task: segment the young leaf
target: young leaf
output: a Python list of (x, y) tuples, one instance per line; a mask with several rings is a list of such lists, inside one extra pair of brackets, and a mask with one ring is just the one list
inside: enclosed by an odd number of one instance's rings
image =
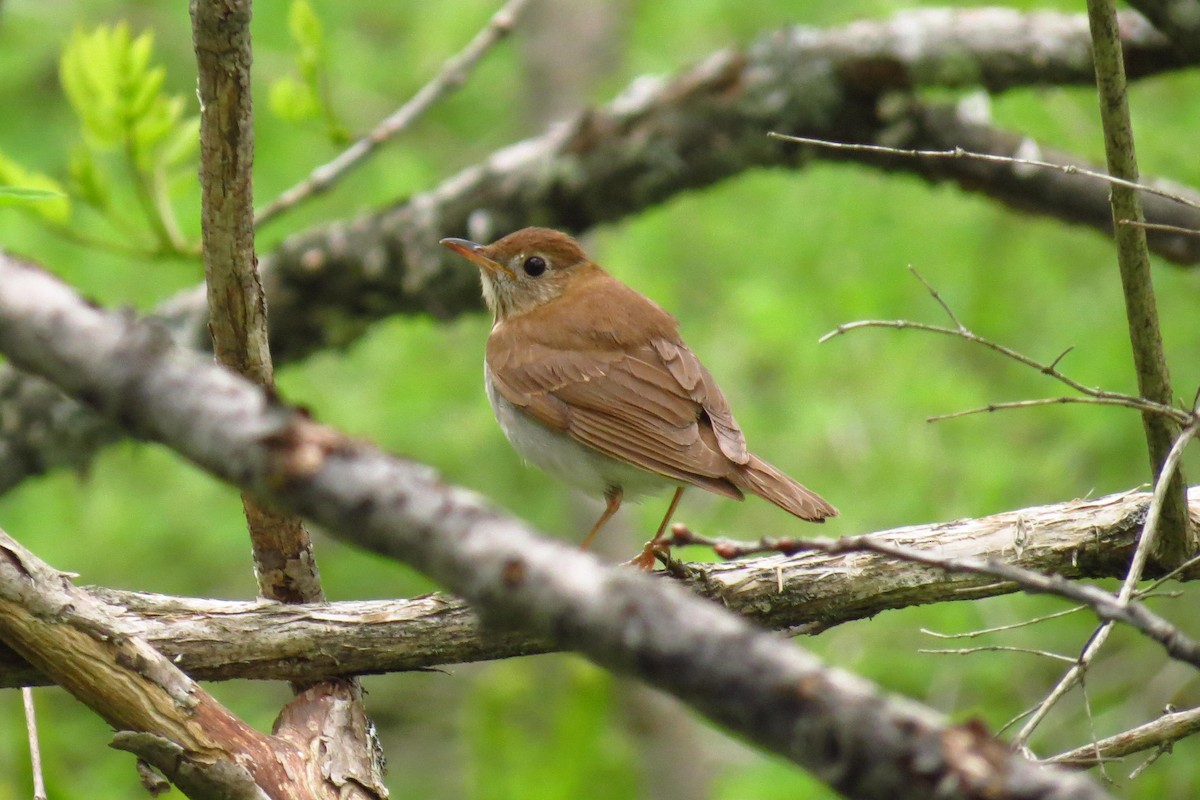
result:
[(35, 213), (53, 222), (64, 223), (68, 220), (70, 213), (70, 202), (59, 183), (49, 176), (29, 170), (0, 153), (0, 204), (26, 206)]
[(66, 196), (62, 193), (50, 190), (0, 185), (0, 203), (7, 204), (9, 200), (14, 204), (23, 204), (30, 201), (39, 201), (57, 198)]
[(300, 49), (298, 62), (316, 67), (324, 57), (324, 38), (322, 26), (318, 17), (308, 0), (293, 0), (289, 9), (288, 20), (289, 34)]
[(319, 101), (308, 84), (289, 76), (285, 76), (270, 84), (269, 103), (272, 112), (279, 118), (292, 122), (299, 122), (317, 116), (320, 106)]
[(91, 150), (83, 145), (76, 145), (72, 150), (69, 167), (70, 185), (71, 193), (82, 202), (102, 212), (110, 208), (111, 202), (111, 180), (102, 166), (96, 161)]
[(184, 101), (183, 97), (167, 95), (163, 90), (166, 74), (162, 67), (152, 65), (153, 35), (148, 31), (134, 37), (125, 22), (110, 27), (102, 26), (91, 32), (76, 30), (66, 45), (60, 63), (60, 78), (67, 97), (82, 125), (87, 143), (96, 150), (123, 149), (135, 156), (139, 169), (151, 169), (156, 161), (155, 150), (171, 136), (183, 115)]

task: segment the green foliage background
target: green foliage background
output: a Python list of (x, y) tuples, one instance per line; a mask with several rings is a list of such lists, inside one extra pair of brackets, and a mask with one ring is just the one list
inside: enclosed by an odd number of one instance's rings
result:
[[(598, 262), (678, 315), (688, 342), (718, 377), (755, 449), (827, 496), (843, 513), (820, 533), (835, 535), (969, 516), (1135, 487), (1148, 479), (1140, 422), (1131, 412), (1085, 407), (1048, 408), (925, 424), (925, 416), (1000, 401), (1062, 394), (1059, 387), (982, 349), (914, 333), (865, 331), (818, 346), (816, 339), (839, 323), (862, 318), (906, 318), (940, 322), (940, 311), (904, 268), (914, 264), (976, 331), (1047, 361), (1072, 344), (1064, 368), (1082, 382), (1132, 392), (1134, 384), (1113, 253), (1099, 234), (1008, 211), (959, 191), (850, 166), (817, 165), (800, 172), (759, 170), (594, 232), (586, 242)], [(571, 656), (555, 656), (367, 679), (369, 709), (381, 727), (394, 796), (496, 798), (664, 796), (661, 781), (696, 771), (712, 777), (711, 798), (828, 797), (827, 789), (786, 764), (757, 755), (714, 732), (646, 721), (660, 702)], [(324, 420), (429, 464), (548, 531), (575, 540), (595, 509), (518, 463), (491, 418), (480, 385), (480, 361), (489, 321), (476, 315), (444, 324), (429, 319), (391, 318), (344, 352), (323, 353), (281, 371), (281, 391)], [(53, 473), (0, 498), (0, 525), (57, 567), (78, 573), (82, 583), (203, 596), (251, 598), (254, 584), (237, 494), (157, 447), (125, 443), (105, 451), (85, 475)], [(287, 3), (258, 3), (254, 24), (257, 115), (256, 193), (261, 204), (337, 151), (330, 134), (365, 130), (409, 96), (488, 19), (495, 2), (374, 4), (314, 0), (324, 52), (299, 51), (289, 34)], [(1013, 597), (888, 613), (799, 641), (832, 661), (959, 718), (980, 717), (995, 728), (1038, 700), (1061, 672), (1062, 665), (1019, 652), (934, 657), (919, 628), (956, 631), (1013, 622), (1063, 607), (1052, 600)], [(134, 33), (151, 29), (168, 90), (187, 99), (186, 116), (195, 114), (193, 57), (184, 3), (82, 1), (6, 5), (0, 18), (0, 152), (29, 169), (64, 179), (79, 132), (56, 76), (61, 49), (71, 30), (126, 20)], [(424, 188), (538, 128), (528, 117), (522, 47), (509, 42), (490, 55), (466, 87), (332, 194), (262, 231), (258, 247), (265, 254), (288, 232), (378, 206)], [(870, 0), (839, 3), (665, 0), (628, 4), (617, 66), (587, 98), (602, 103), (638, 74), (668, 72), (784, 24), (834, 25), (922, 5)], [(33, 256), (105, 304), (146, 308), (201, 278), (199, 263), (185, 258), (137, 259), (66, 243), (19, 209), (0, 208), (0, 247)], [(59, 690), (39, 690), (46, 771), (52, 797), (126, 798), (140, 793), (129, 755), (108, 750), (106, 726)], [(1121, 630), (1087, 680), (1095, 729), (1102, 736), (1155, 717), (1167, 703), (1188, 707), (1200, 701), (1195, 675)], [(1200, 186), (1192, 139), (1200, 121), (1200, 76), (1192, 73), (1139, 82), (1132, 97), (1142, 171)], [(1012, 92), (994, 101), (996, 122), (1100, 160), (1102, 153), (1092, 92), (1052, 88)], [(1155, 263), (1167, 350), (1179, 394), (1189, 398), (1200, 380), (1197, 272)], [(404, 596), (436, 588), (417, 574), (319, 538), (320, 568), (331, 599)], [(762, 502), (736, 504), (692, 492), (679, 516), (706, 532), (740, 537), (812, 531)], [(1125, 778), (1137, 759), (1109, 768), (1118, 796), (1139, 798), (1193, 796), (1199, 786), (1196, 742), (1184, 742), (1135, 781)], [(29, 795), (27, 758), (18, 692), (0, 692), (0, 799)], [(1079, 615), (987, 640), (1075, 655), (1094, 621)], [(251, 723), (266, 729), (286, 697), (285, 687), (245, 682), (210, 687)], [(1041, 728), (1033, 747), (1047, 755), (1087, 741), (1089, 722), (1077, 690)], [(271, 89), (293, 99), (322, 57), (334, 119), (271, 114)], [(617, 554), (628, 554), (661, 515), (661, 501), (630, 510)], [(172, 195), (184, 235), (199, 236), (196, 181), (177, 180)], [(1156, 604), (1195, 635), (1188, 595)], [(82, 235), (105, 234), (98, 221), (79, 214), (71, 224)], [(679, 739), (673, 754), (648, 743), (663, 735)], [(1014, 4), (1081, 11), (1079, 3)]]

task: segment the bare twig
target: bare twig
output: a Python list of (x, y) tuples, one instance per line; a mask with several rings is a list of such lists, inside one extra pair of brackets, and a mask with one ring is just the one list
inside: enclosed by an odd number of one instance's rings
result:
[[(1088, 725), (1090, 738), (1094, 746), (1098, 738), (1096, 734), (1095, 722), (1091, 700), (1086, 681), (1086, 675), (1080, 677), (1079, 684)], [(1105, 761), (1102, 758), (1098, 763), (1101, 773), (1105, 782), (1112, 783), (1108, 775)]]
[[(1041, 364), (1011, 349), (983, 339), (965, 327), (955, 316), (932, 286), (913, 270), (917, 276), (947, 313), (956, 327), (949, 328), (905, 321), (863, 321), (840, 326), (833, 332), (822, 337), (822, 341), (857, 327), (887, 327), (901, 329), (917, 329), (954, 336), (982, 344), (1020, 363), (1033, 367), (1084, 394), (1085, 398), (1062, 398), (1002, 404), (992, 404), (985, 408), (954, 414), (948, 417), (1001, 408), (1027, 407), (1065, 402), (1086, 402), (1125, 406), (1170, 417), (1187, 426), (1174, 442), (1163, 468), (1167, 481), (1177, 475), (1176, 468), (1183, 450), (1194, 435), (1199, 421), (1194, 407), (1190, 413), (1162, 403), (1152, 403), (1143, 398), (1117, 394), (1087, 387), (1063, 375), (1057, 368), (1061, 355), (1050, 364)], [(1016, 744), (1023, 749), (1029, 737), (1057, 701), (1083, 677), (1087, 668), (1103, 646), (1113, 626), (1110, 619), (1097, 630), (1075, 664), (1031, 713), (1016, 738)], [(1155, 500), (1152, 504), (1131, 567), (1116, 603), (1125, 606), (1133, 594), (1155, 540), (1155, 532), (1168, 484), (1161, 479), (1156, 485)], [(726, 546), (716, 551), (722, 555), (731, 548)]]
[[(1152, 401), (1168, 406), (1173, 400), (1170, 377), (1163, 347), (1151, 274), (1146, 230), (1141, 227), (1117, 224), (1121, 220), (1145, 221), (1140, 195), (1128, 185), (1113, 185), (1109, 194), (1120, 275), (1139, 394)], [(1108, 170), (1110, 174), (1135, 183), (1139, 177), (1127, 93), (1124, 57), (1115, 0), (1086, 0), (1093, 47), (1093, 57)], [(1163, 527), (1154, 546), (1154, 558), (1167, 567), (1175, 567), (1195, 553), (1198, 540), (1187, 515), (1186, 482), (1182, 468), (1176, 468), (1167, 490), (1163, 512)], [(1164, 471), (1169, 452), (1179, 435), (1180, 424), (1160, 415), (1143, 412), (1142, 417), (1152, 474), (1156, 480)]]
[(924, 628), (919, 629), (921, 633), (940, 639), (978, 638), (978, 637), (1034, 625), (1042, 622), (1067, 616), (1083, 610), (1086, 606), (1079, 605), (1074, 607), (1009, 624), (982, 629), (950, 634), (939, 632)]
[[(1170, 482), (1185, 448), (1196, 434), (1200, 422), (1194, 421), (1182, 431), (1169, 452), (1161, 473), (1155, 485), (1153, 496), (1128, 571), (1115, 600), (1118, 606), (1129, 607), (1150, 555)], [(1112, 629), (1113, 620), (1109, 619), (1094, 632), (1080, 656), (1077, 664), (1068, 670), (1039, 704), (1015, 738), (1015, 745), (1024, 748), (1029, 738), (1054, 705), (1080, 680), (1105, 643)]]
[[(731, 559), (755, 553), (776, 552), (787, 555), (814, 550), (831, 553), (866, 550), (947, 570), (989, 575), (1014, 583), (1027, 592), (1052, 594), (1084, 604), (1106, 622), (1105, 629), (1117, 621), (1130, 625), (1161, 645), (1172, 657), (1200, 667), (1200, 642), (1193, 640), (1173, 625), (1138, 602), (1131, 600), (1133, 591), (1144, 567), (1153, 536), (1147, 533), (1157, 525), (1166, 483), (1160, 480), (1156, 488), (1129, 571), (1121, 591), (1117, 596), (1093, 586), (1077, 584), (1056, 575), (1047, 575), (993, 559), (946, 557), (876, 539), (870, 536), (849, 536), (834, 540), (823, 539), (763, 538), (754, 543), (704, 537), (679, 524), (672, 526), (668, 543), (672, 546), (695, 544), (706, 545), (722, 558)], [(1184, 448), (1197, 429), (1194, 424), (1186, 429), (1172, 449), (1167, 465), (1173, 470)]]
[(1200, 563), (1200, 555), (1197, 555), (1170, 571), (1158, 578), (1149, 586), (1144, 590), (1140, 590), (1139, 594), (1142, 596), (1147, 596), (1165, 582), (1176, 578), (1183, 573)]
[(1042, 363), (1013, 349), (977, 334), (962, 323), (933, 286), (910, 266), (909, 270), (927, 289), (951, 319), (956, 327), (948, 327), (906, 320), (861, 320), (841, 324), (820, 338), (819, 342), (824, 343), (837, 336), (862, 328), (887, 328), (901, 330), (917, 330), (960, 338), (983, 346), (1023, 365), (1027, 366), (1064, 384), (1083, 395), (1083, 398), (1053, 398), (990, 404), (984, 407), (940, 416), (929, 417), (929, 421), (934, 421), (1007, 408), (1019, 408), (1062, 403), (1087, 403), (1122, 406), (1170, 418), (1184, 425), (1196, 419), (1196, 412), (1183, 410), (1167, 403), (1161, 403), (1142, 397), (1088, 387), (1062, 373), (1056, 367), (1069, 350), (1064, 351), (1051, 363)]
[(406, 103), (382, 121), (367, 135), (349, 147), (331, 161), (312, 170), (307, 178), (286, 190), (260, 210), (255, 218), (256, 226), (261, 227), (297, 205), (327, 191), (380, 146), (407, 129), (440, 100), (464, 84), (472, 71), (486, 53), (510, 33), (528, 0), (509, 0), (491, 18), (464, 49), (445, 62), (439, 72)]
[(33, 800), (47, 800), (41, 756), (35, 706), (31, 687), (26, 686), (21, 689), (22, 700), (26, 725), (27, 736), (30, 752), (32, 780), (33, 784)]
[(1143, 763), (1130, 772), (1129, 779), (1133, 780), (1140, 776), (1143, 772), (1156, 762), (1162, 755), (1171, 752), (1174, 744), (1169, 742), (1159, 746), (1155, 750)]
[(1045, 759), (1049, 762), (1084, 767), (1092, 765), (1100, 759), (1115, 759), (1151, 749), (1163, 747), (1200, 731), (1200, 708), (1193, 708), (1181, 711), (1168, 710), (1157, 719), (1126, 731)]
[(1145, 230), (1175, 233), (1188, 236), (1200, 236), (1200, 230), (1179, 226), (1162, 223), (1152, 223), (1141, 221), (1122, 219), (1119, 224), (1139, 227)]
[(984, 406), (943, 414), (928, 416), (925, 421), (932, 423), (946, 421), (983, 413), (989, 413), (1004, 410), (1021, 409), (1057, 405), (1072, 404), (1117, 406), (1129, 408), (1150, 410), (1154, 413), (1170, 413), (1174, 417), (1179, 410), (1172, 407), (1168, 411), (1157, 404), (1151, 404), (1136, 396), (1126, 395), (1119, 397), (1079, 397), (1065, 396), (1005, 402), (990, 403)]
[[(1191, 208), (1200, 208), (1200, 202), (1180, 194), (1080, 166), (1072, 164), (1064, 164), (1041, 160), (995, 154), (974, 152), (958, 147), (946, 150), (930, 150), (899, 148), (877, 145), (829, 141), (821, 139), (770, 132), (768, 136), (775, 139), (834, 150), (926, 159), (964, 159), (993, 163), (1017, 165), (1056, 171), (1069, 175), (1079, 175), (1102, 180), (1114, 186), (1118, 186), (1155, 195)], [(1179, 229), (1185, 232), (1196, 233), (1188, 229)], [(1122, 220), (1128, 224), (1136, 224), (1128, 220)], [(1139, 225), (1146, 225), (1139, 221)]]
[(922, 654), (949, 655), (971, 655), (983, 652), (1014, 652), (1028, 654), (1072, 664), (1076, 662), (1075, 658), (1044, 650), (1022, 647), (998, 645), (986, 645), (976, 647), (949, 649), (931, 649), (923, 648), (915, 651)]

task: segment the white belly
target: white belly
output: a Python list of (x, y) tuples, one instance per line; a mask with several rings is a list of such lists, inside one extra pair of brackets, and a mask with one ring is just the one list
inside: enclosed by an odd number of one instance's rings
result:
[(597, 497), (615, 488), (622, 489), (625, 500), (682, 485), (677, 481), (649, 472), (609, 457), (573, 439), (567, 434), (548, 428), (502, 397), (495, 387), (489, 370), (485, 363), (485, 384), (488, 397), (498, 423), (512, 446), (523, 459), (555, 478)]

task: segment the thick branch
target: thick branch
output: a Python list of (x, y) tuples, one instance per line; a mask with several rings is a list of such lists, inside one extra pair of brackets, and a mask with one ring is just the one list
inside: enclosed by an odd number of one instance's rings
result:
[[(306, 682), (338, 675), (389, 672), (539, 653), (554, 649), (550, 641), (519, 632), (484, 629), (462, 599), (440, 594), (405, 600), (359, 601), (285, 607), (275, 603), (182, 598), (95, 588), (89, 590), (113, 615), (197, 680), (266, 679)], [(957, 573), (868, 553), (838, 554), (811, 552), (788, 558), (768, 557), (721, 564), (683, 564), (676, 577), (694, 591), (760, 625), (794, 634), (815, 633), (846, 622), (873, 617), (886, 610), (925, 604), (978, 599), (1017, 591), (1016, 585), (981, 575)], [(981, 557), (1069, 578), (1118, 578), (1123, 575), (1150, 497), (1144, 492), (1128, 492), (1105, 497), (1027, 508), (977, 519), (913, 526), (870, 534), (872, 540), (926, 550), (948, 558)], [(0, 647), (0, 688), (46, 681), (12, 653)], [(1193, 517), (1200, 521), (1200, 486), (1191, 491)]]
[(321, 793), (317, 782), (309, 794), (299, 795), (294, 776), (302, 773), (302, 754), (297, 748), (251, 729), (187, 677), (164, 656), (109, 616), (104, 607), (0, 530), (0, 637), (57, 683), (94, 710), (119, 732), (142, 734), (121, 742), (155, 765), (194, 798), (263, 797), (254, 790), (256, 786), (270, 798), (333, 797), (334, 793)]
[(887, 697), (864, 680), (821, 664), (815, 657), (680, 589), (631, 570), (601, 566), (592, 556), (546, 539), (462, 489), (446, 486), (428, 468), (388, 456), (314, 423), (247, 382), (195, 354), (172, 346), (161, 331), (87, 304), (54, 277), (37, 268), (0, 258), (0, 350), (21, 367), (37, 371), (128, 425), (134, 434), (166, 443), (208, 471), (324, 525), (338, 535), (374, 551), (410, 563), (470, 602), (489, 625), (519, 628), (672, 693), (718, 723), (806, 767), (848, 797), (863, 798), (1010, 798), (1100, 798), (1105, 794), (1083, 777), (1037, 767), (1014, 755), (975, 724), (952, 726), (928, 709)]
[(1152, 22), (1157, 29), (1166, 35), (1184, 58), (1193, 61), (1200, 58), (1200, 10), (1196, 0), (1130, 0), (1130, 4)]
[[(1032, 149), (1071, 161), (1021, 136), (963, 120), (954, 110), (902, 103), (881, 111), (879, 98), (925, 87), (983, 85), (994, 91), (1048, 83), (1085, 84), (1093, 81), (1086, 19), (1082, 16), (989, 9), (954, 11), (930, 9), (826, 31), (796, 28), (769, 33), (743, 51), (726, 50), (668, 79), (639, 79), (616, 101), (499, 152), (427, 192), (353, 222), (337, 222), (287, 240), (264, 263), (275, 358), (287, 361), (353, 340), (378, 319), (394, 313), (426, 313), (445, 318), (481, 307), (477, 279), (435, 244), (443, 235), (461, 235), (474, 219), (481, 239), (531, 224), (550, 224), (576, 232), (636, 213), (690, 189), (709, 185), (757, 166), (801, 167), (812, 158), (837, 155), (811, 152), (765, 137), (772, 130), (831, 140), (936, 149), (956, 146), (1007, 155)], [(59, 396), (53, 388), (0, 367), (0, 491), (57, 466), (86, 466), (96, 449), (122, 436), (121, 431)], [(1107, 186), (1082, 178), (957, 162), (935, 166), (912, 160), (893, 166), (865, 156), (863, 162), (953, 182), (1018, 208), (1109, 230)], [(1120, 18), (1131, 75), (1152, 75), (1182, 64), (1163, 37), (1135, 14)], [(180, 341), (199, 349), (208, 346), (203, 290), (192, 290), (161, 306), (160, 313)], [(1162, 256), (1183, 263), (1200, 262), (1200, 238), (1158, 231), (1149, 240)], [(1148, 219), (1180, 227), (1200, 229), (1200, 213), (1150, 201)]]

